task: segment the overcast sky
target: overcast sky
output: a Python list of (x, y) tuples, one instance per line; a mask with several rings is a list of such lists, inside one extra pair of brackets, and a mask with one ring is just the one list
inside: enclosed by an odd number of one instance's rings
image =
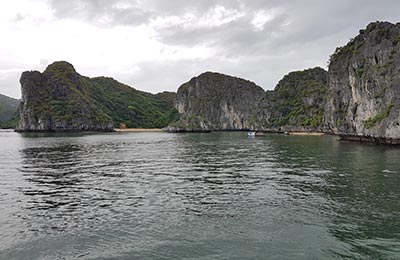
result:
[(154, 93), (166, 90), (175, 91), (184, 82), (205, 71), (215, 71), (249, 79), (266, 89), (273, 89), (280, 78), (292, 70), (300, 70), (317, 66), (326, 67), (329, 56), (337, 46), (343, 45), (370, 22), (378, 20), (396, 23), (400, 20), (400, 0), (394, 0), (214, 0), (28, 0), (2, 0), (0, 6), (0, 93), (20, 98), (19, 76), (25, 70), (44, 70), (47, 65), (57, 60), (65, 60), (71, 63), (80, 74), (88, 76), (109, 76), (138, 89)]

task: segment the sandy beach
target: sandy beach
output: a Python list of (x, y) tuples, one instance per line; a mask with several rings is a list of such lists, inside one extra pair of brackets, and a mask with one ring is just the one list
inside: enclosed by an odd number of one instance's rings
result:
[(115, 128), (117, 129), (113, 129), (117, 132), (162, 132), (162, 129), (158, 128), (127, 128), (123, 129)]
[(322, 136), (326, 134), (319, 132), (290, 132), (287, 134), (292, 135), (307, 136)]

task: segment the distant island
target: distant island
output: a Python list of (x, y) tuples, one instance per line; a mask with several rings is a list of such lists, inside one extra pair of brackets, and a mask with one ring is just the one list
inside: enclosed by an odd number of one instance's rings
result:
[(16, 131), (41, 131), (45, 132), (80, 131), (111, 131), (116, 127), (123, 125), (127, 127), (157, 128), (164, 127), (179, 117), (171, 102), (175, 95), (174, 93), (162, 93), (158, 95), (142, 92), (121, 83), (111, 78), (102, 77), (90, 78), (78, 74), (72, 65), (64, 61), (60, 61), (49, 65), (43, 73), (36, 71), (24, 72), (21, 77), (22, 103), (20, 110), (20, 120)]
[(6, 129), (11, 128), (16, 128), (14, 127), (18, 124), (19, 118), (19, 114), (18, 109), (20, 104), (20, 100), (19, 100), (9, 97), (0, 94), (0, 128)]
[(341, 139), (400, 145), (400, 25), (387, 22), (372, 22), (345, 46), (337, 48), (330, 58), (328, 71), (318, 67), (301, 71), (291, 72), (282, 78), (273, 91), (264, 91), (261, 87), (250, 81), (214, 72), (206, 72), (181, 85), (176, 93), (168, 92), (153, 94), (142, 92), (109, 78), (102, 77), (90, 78), (78, 74), (72, 65), (63, 61), (52, 63), (43, 73), (36, 71), (24, 72), (21, 77), (22, 100), (19, 110), (19, 121), (15, 131), (110, 131), (121, 126), (136, 128), (164, 128), (172, 132), (189, 132), (239, 130), (250, 130), (277, 132), (286, 132), (297, 131), (326, 133), (340, 135)]

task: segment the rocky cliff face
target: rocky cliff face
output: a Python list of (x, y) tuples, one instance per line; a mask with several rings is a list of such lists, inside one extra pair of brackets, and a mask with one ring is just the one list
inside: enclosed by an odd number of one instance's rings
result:
[(259, 109), (261, 100), (265, 97), (265, 93), (263, 89), (252, 82), (242, 79), (221, 74), (220, 73), (206, 72), (194, 78), (180, 86), (177, 93), (176, 102), (176, 107), (181, 116), (181, 120), (170, 128), (177, 130), (195, 131), (208, 130), (238, 130), (251, 129), (256, 127), (257, 114)]
[(347, 138), (387, 143), (399, 143), (400, 135), (400, 37), (400, 24), (395, 25), (387, 22), (376, 22), (370, 24), (365, 30), (361, 30), (359, 35), (350, 41), (346, 46), (338, 48), (331, 58), (329, 68), (329, 86), (325, 117), (325, 123), (328, 130)]
[(98, 111), (94, 105), (88, 100), (86, 90), (82, 85), (81, 77), (75, 70), (71, 64), (64, 62), (56, 62), (51, 65), (42, 73), (36, 71), (24, 72), (20, 79), (22, 95), (22, 104), (20, 114), (20, 121), (16, 131), (109, 131), (113, 130), (113, 122), (111, 118), (101, 111)]
[(344, 47), (339, 47), (331, 57), (328, 73), (320, 67), (303, 71), (289, 73), (279, 82), (274, 91), (263, 92), (261, 88), (251, 82), (216, 73), (205, 73), (182, 85), (178, 91), (176, 105), (182, 116), (179, 127), (183, 129), (214, 130), (234, 130), (251, 129), (281, 131), (321, 131), (341, 135), (343, 139), (400, 144), (400, 23), (395, 25), (387, 22), (375, 22), (370, 25)]
[(327, 72), (319, 67), (302, 71), (292, 72), (285, 76), (278, 84), (274, 91), (265, 91), (260, 87), (249, 81), (217, 73), (208, 72), (192, 79), (181, 86), (178, 90), (176, 101), (176, 106), (181, 116), (180, 121), (169, 130), (184, 131), (223, 130), (243, 130), (248, 129), (272, 131), (321, 131), (325, 105), (325, 96), (327, 88)]
[(54, 62), (42, 73), (37, 71), (25, 72), (21, 75), (22, 105), (20, 115), (20, 121), (17, 131), (111, 131), (122, 124), (128, 127), (139, 127), (144, 128), (163, 127), (176, 120), (178, 114), (169, 100), (174, 97), (174, 93), (166, 93), (162, 95), (155, 95), (137, 90), (110, 78), (104, 77), (88, 78), (77, 73), (71, 64), (64, 62)]

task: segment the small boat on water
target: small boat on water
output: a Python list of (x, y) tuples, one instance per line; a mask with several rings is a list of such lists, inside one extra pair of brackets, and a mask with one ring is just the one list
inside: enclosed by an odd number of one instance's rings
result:
[(261, 132), (251, 131), (247, 133), (248, 137), (260, 137), (265, 136), (265, 133)]
[(250, 137), (255, 137), (256, 136), (256, 132), (255, 131), (251, 131), (247, 133), (247, 136)]

